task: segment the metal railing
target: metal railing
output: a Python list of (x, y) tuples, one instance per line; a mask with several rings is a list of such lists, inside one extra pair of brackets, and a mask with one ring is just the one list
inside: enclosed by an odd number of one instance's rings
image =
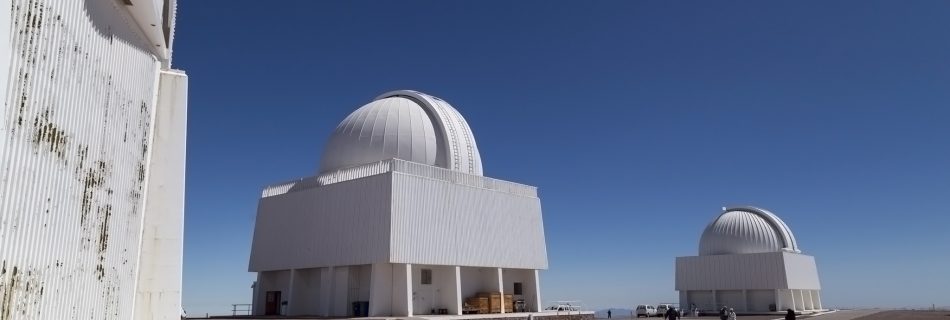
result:
[(558, 315), (563, 315), (579, 314), (584, 311), (580, 301), (555, 301), (542, 311), (554, 311)]
[(376, 175), (391, 172), (395, 172), (479, 188), (505, 192), (522, 196), (537, 197), (537, 187), (471, 174), (394, 158), (326, 173), (320, 175), (276, 184), (265, 187), (262, 193), (262, 197), (268, 197), (322, 186)]
[[(232, 304), (232, 316), (245, 315), (251, 315), (252, 309), (252, 304)], [(241, 314), (238, 313), (240, 312)]]

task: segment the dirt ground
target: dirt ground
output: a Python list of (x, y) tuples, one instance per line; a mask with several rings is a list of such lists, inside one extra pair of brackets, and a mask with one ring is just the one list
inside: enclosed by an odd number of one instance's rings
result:
[(857, 318), (854, 320), (950, 320), (950, 311), (914, 311), (892, 310), (890, 311), (885, 311)]
[[(820, 320), (950, 320), (950, 311), (920, 311), (898, 310), (843, 310), (817, 316), (803, 315), (799, 315), (797, 319)], [(785, 315), (740, 315), (737, 320), (770, 320), (783, 319)], [(717, 316), (707, 316), (696, 318), (682, 318), (685, 320), (718, 320)], [(635, 319), (627, 317), (614, 317), (614, 320)], [(643, 319), (662, 319), (660, 318), (640, 318)]]

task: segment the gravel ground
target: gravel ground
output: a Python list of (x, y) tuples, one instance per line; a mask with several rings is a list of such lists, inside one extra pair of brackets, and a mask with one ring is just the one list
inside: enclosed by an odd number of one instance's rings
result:
[(885, 311), (869, 315), (856, 318), (856, 320), (950, 320), (950, 311), (912, 311), (893, 310), (889, 311)]

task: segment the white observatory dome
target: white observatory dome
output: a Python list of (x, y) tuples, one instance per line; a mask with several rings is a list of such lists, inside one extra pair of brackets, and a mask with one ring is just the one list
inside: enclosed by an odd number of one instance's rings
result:
[(784, 251), (800, 253), (795, 239), (789, 227), (779, 218), (770, 212), (763, 209), (752, 207), (728, 208), (706, 227), (700, 239), (699, 250), (700, 255), (744, 254), (751, 253), (776, 252)]
[(449, 169), (476, 175), (482, 175), (482, 164), (472, 131), (462, 115), (448, 103), (436, 97), (414, 91), (403, 90), (385, 93), (347, 116), (336, 128), (327, 142), (320, 164), (319, 174), (354, 166), (395, 158)]

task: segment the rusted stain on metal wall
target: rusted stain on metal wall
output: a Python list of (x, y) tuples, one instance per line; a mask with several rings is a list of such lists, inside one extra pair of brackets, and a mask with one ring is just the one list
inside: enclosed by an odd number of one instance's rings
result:
[(38, 304), (41, 297), (45, 292), (45, 288), (37, 273), (30, 269), (24, 270), (16, 266), (8, 266), (7, 261), (3, 261), (0, 267), (0, 320), (14, 319), (16, 315), (28, 318), (33, 318), (40, 315), (40, 311), (34, 307)]
[(33, 143), (37, 149), (50, 152), (56, 155), (61, 159), (65, 159), (66, 147), (68, 140), (67, 133), (49, 120), (49, 109), (41, 113), (43, 114), (35, 116), (33, 123)]
[(0, 278), (0, 319), (131, 319), (142, 217), (151, 135), (153, 105), (159, 61), (139, 43), (119, 4), (111, 0), (59, 1), (49, 0), (13, 0), (9, 8), (11, 19), (11, 62), (8, 76), (9, 82), (1, 114), (8, 128), (0, 136), (5, 142), (0, 154), (0, 210), (0, 259), (3, 263)]

